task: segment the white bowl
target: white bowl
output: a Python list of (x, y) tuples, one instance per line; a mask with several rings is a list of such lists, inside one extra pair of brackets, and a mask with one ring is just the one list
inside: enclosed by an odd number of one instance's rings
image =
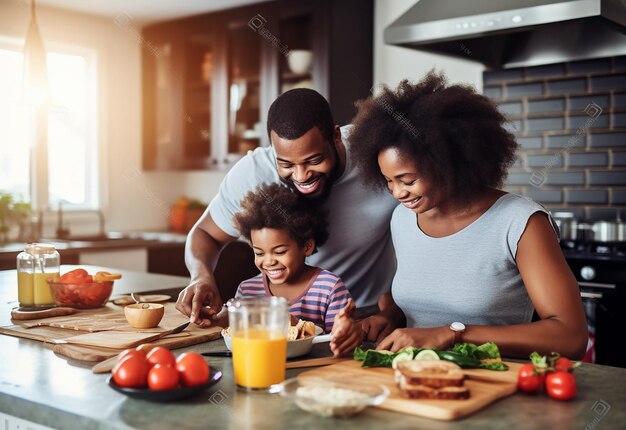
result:
[(308, 73), (311, 69), (313, 58), (313, 54), (311, 50), (290, 50), (287, 59), (287, 61), (289, 68), (293, 73), (300, 74)]
[[(323, 331), (321, 328), (316, 326), (315, 329), (315, 336), (309, 336), (309, 337), (288, 342), (287, 347), (287, 358), (293, 358), (308, 354), (312, 349), (314, 344), (318, 343), (329, 342), (330, 340), (330, 335), (321, 335)], [(230, 335), (224, 330), (222, 330), (222, 336), (228, 350), (232, 351), (232, 340)]]

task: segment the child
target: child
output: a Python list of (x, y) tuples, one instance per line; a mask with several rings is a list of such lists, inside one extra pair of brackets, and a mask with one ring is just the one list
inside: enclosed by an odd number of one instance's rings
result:
[[(241, 234), (250, 242), (255, 254), (255, 263), (261, 273), (255, 277), (242, 282), (237, 289), (236, 297), (253, 296), (266, 297), (277, 296), (286, 298), (290, 305), (290, 313), (298, 318), (313, 322), (327, 333), (332, 332), (331, 349), (336, 356), (351, 351), (360, 343), (362, 336), (360, 325), (353, 322), (355, 307), (349, 292), (338, 276), (324, 269), (307, 265), (304, 259), (316, 252), (317, 247), (322, 245), (328, 237), (326, 215), (321, 207), (312, 205), (285, 187), (277, 184), (259, 186), (255, 192), (249, 192), (241, 203), (242, 211), (234, 215), (234, 222)], [(222, 316), (220, 325), (225, 325)]]

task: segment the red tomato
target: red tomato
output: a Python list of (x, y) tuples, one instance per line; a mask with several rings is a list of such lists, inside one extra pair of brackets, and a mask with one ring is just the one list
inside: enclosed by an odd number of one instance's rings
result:
[(543, 385), (545, 378), (545, 374), (537, 372), (534, 365), (531, 363), (527, 363), (522, 366), (519, 371), (518, 376), (518, 388), (522, 391), (528, 393), (532, 393), (537, 391)]
[(162, 347), (155, 347), (146, 354), (146, 358), (152, 367), (157, 364), (175, 366), (177, 361), (171, 351), (166, 348)]
[(124, 359), (135, 356), (142, 358), (145, 358), (146, 356), (145, 352), (139, 350), (139, 351), (135, 349), (128, 349), (121, 352), (118, 356), (118, 363), (122, 361)]
[(197, 353), (189, 352), (191, 353), (185, 353), (178, 357), (176, 361), (176, 369), (178, 370), (182, 384), (186, 386), (190, 386), (199, 385), (205, 383), (209, 380), (209, 366), (203, 358), (202, 356)]
[(566, 372), (570, 371), (573, 367), (573, 363), (567, 358), (563, 357), (561, 357), (556, 360), (554, 365), (555, 371), (562, 371)]
[(136, 388), (141, 388), (146, 387), (147, 377), (150, 367), (148, 363), (144, 357), (133, 356), (119, 361), (113, 369), (113, 379), (116, 384), (123, 387)]
[(174, 366), (157, 364), (150, 369), (148, 376), (148, 387), (152, 390), (166, 390), (176, 388), (179, 382), (179, 375), (177, 370)]
[(558, 371), (549, 374), (546, 378), (546, 391), (550, 397), (560, 400), (569, 400), (575, 397), (576, 393), (576, 384), (574, 375), (571, 372)]

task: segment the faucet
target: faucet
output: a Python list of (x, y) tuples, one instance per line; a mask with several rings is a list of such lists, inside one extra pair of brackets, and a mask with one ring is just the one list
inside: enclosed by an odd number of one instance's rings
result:
[(63, 217), (62, 202), (60, 199), (57, 214), (57, 220), (56, 237), (60, 239), (62, 239), (68, 237), (70, 233), (70, 230), (68, 229), (63, 228)]

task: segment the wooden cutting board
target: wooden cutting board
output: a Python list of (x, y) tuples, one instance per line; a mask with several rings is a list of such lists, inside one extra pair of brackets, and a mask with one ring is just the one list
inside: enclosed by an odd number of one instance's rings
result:
[[(170, 349), (174, 349), (186, 347), (217, 339), (221, 337), (221, 327), (210, 327), (205, 329), (194, 327), (186, 329), (184, 332), (177, 334), (168, 336), (151, 343), (156, 346), (162, 346)], [(54, 352), (74, 359), (92, 362), (99, 362), (115, 356), (120, 353), (123, 349), (106, 348), (95, 346), (90, 346), (71, 344), (56, 344), (53, 349)]]
[(382, 409), (441, 420), (453, 420), (463, 417), (479, 410), (497, 400), (512, 394), (516, 392), (517, 371), (522, 364), (506, 362), (511, 368), (505, 372), (499, 372), (480, 369), (469, 369), (465, 372), (468, 377), (465, 382), (466, 386), (470, 389), (470, 398), (466, 400), (427, 400), (409, 399), (404, 397), (394, 382), (394, 373), (392, 369), (386, 368), (361, 368), (361, 362), (350, 360), (301, 373), (297, 378), (307, 378), (311, 377), (351, 379), (366, 383), (383, 384), (390, 390), (390, 397), (378, 407)]
[[(55, 344), (52, 351), (75, 359), (89, 361), (101, 361), (117, 354), (127, 347), (143, 343), (156, 334), (175, 327), (189, 319), (176, 311), (174, 303), (165, 303), (165, 314), (158, 327), (152, 329), (138, 330), (129, 326), (123, 315), (123, 308), (109, 304), (104, 307), (88, 310), (78, 310), (75, 315), (24, 321), (13, 320), (14, 325), (0, 327), (0, 333), (54, 344), (63, 341), (70, 343)], [(179, 334), (170, 336), (151, 343), (172, 349), (193, 345), (221, 337), (221, 327), (213, 327), (205, 329), (192, 325)]]

